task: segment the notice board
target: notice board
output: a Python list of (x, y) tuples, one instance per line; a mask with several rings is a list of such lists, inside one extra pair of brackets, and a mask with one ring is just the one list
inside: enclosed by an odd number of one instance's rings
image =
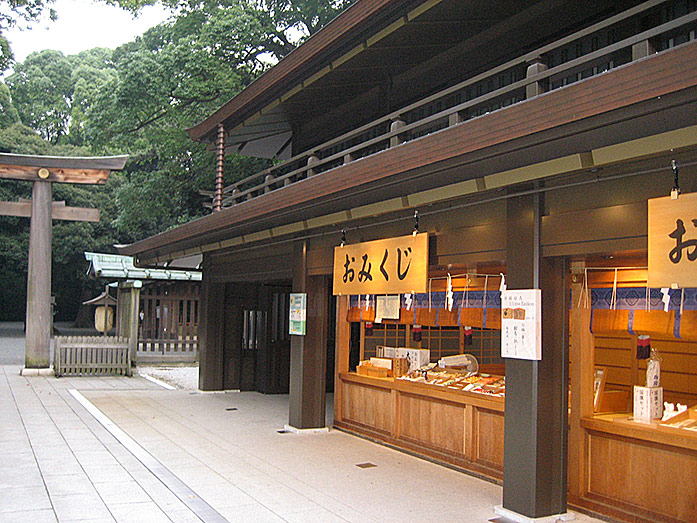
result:
[(530, 360), (542, 360), (541, 341), (541, 289), (526, 289), (524, 290), (510, 290), (502, 291), (501, 300), (501, 312), (502, 316), (501, 327), (502, 342), (501, 347), (501, 357)]

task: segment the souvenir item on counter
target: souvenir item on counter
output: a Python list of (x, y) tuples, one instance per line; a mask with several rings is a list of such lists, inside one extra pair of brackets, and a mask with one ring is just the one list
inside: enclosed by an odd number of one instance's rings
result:
[(477, 374), (479, 367), (478, 361), (475, 356), (471, 354), (459, 354), (455, 355), (442, 357), (438, 362), (438, 366), (444, 368), (454, 368), (462, 372), (473, 374)]
[(647, 365), (646, 380), (646, 387), (660, 387), (660, 371), (661, 363), (662, 359), (655, 348), (651, 348), (649, 361)]
[(684, 405), (678, 404), (677, 411), (673, 410), (673, 415), (668, 418), (661, 421), (661, 427), (670, 427), (670, 429), (675, 429), (688, 430), (697, 432), (697, 406), (693, 406), (688, 408)]
[(672, 403), (668, 402), (664, 402), (664, 411), (662, 421), (666, 421), (683, 412), (687, 410), (687, 406), (679, 403), (676, 405)]
[(387, 378), (390, 371), (388, 368), (375, 365), (368, 360), (365, 360), (360, 362), (356, 369), (357, 374), (367, 376), (381, 378)]
[(415, 370), (430, 362), (430, 349), (405, 348), (393, 347), (377, 346), (377, 356), (389, 358), (405, 358), (408, 360), (409, 366), (408, 370), (411, 371)]
[(468, 346), (472, 345), (472, 327), (470, 326), (465, 326), (464, 329), (464, 346)]
[(438, 367), (434, 367), (435, 363), (430, 365), (409, 373), (398, 379), (414, 382), (419, 382), (434, 386), (442, 387), (450, 389), (501, 397), (505, 396), (505, 377), (501, 376), (494, 376), (485, 374), (479, 375)]
[(413, 341), (418, 343), (422, 341), (422, 329), (421, 325), (414, 325), (412, 331), (412, 333)]
[(651, 349), (650, 337), (647, 335), (639, 335), (637, 342), (637, 359), (647, 359), (650, 357)]

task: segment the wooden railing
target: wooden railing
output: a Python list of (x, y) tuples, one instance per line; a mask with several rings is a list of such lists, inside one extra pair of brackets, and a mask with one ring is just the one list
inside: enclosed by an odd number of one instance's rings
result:
[(131, 376), (131, 368), (129, 354), (128, 339), (119, 337), (93, 336), (77, 336), (73, 337), (54, 337), (54, 369), (56, 377), (65, 376), (95, 376), (116, 375)]
[[(667, 0), (650, 0), (552, 43), (539, 48), (384, 116), (295, 156), (284, 162), (247, 177), (223, 188), (222, 207), (229, 207), (345, 164), (474, 118), (609, 70), (632, 61), (695, 39), (697, 12), (693, 11), (672, 18), (664, 13), (662, 17), (668, 20), (615, 42), (617, 35), (634, 31), (639, 18), (645, 18), (648, 12), (661, 6)], [(201, 193), (213, 197), (212, 191)]]

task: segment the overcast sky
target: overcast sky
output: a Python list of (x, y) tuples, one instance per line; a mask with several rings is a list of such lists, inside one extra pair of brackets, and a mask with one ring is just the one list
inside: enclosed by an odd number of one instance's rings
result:
[(144, 7), (137, 18), (121, 8), (107, 5), (97, 0), (56, 0), (52, 6), (57, 12), (59, 19), (53, 22), (45, 18), (38, 22), (31, 23), (28, 30), (25, 23), (17, 24), (24, 29), (16, 27), (5, 33), (11, 45), (16, 61), (21, 62), (32, 52), (47, 49), (59, 50), (68, 55), (96, 47), (114, 48), (133, 39), (151, 27), (167, 19), (169, 13), (158, 5)]

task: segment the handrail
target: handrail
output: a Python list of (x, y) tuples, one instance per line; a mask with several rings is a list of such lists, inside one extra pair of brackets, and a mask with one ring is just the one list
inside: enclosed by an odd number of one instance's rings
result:
[[(401, 108), (294, 156), (278, 165), (267, 168), (223, 188), (223, 207), (252, 198), (257, 194), (276, 190), (293, 182), (293, 178), (301, 179), (322, 170), (328, 165), (340, 160), (344, 163), (354, 160), (353, 155), (376, 146), (384, 150), (397, 143), (411, 132), (426, 129), (441, 122), (448, 126), (460, 123), (458, 118), (451, 122), (450, 117), (472, 108), (517, 92), (524, 92), (527, 86), (552, 78), (566, 72), (571, 72), (646, 40), (673, 30), (697, 20), (697, 12), (692, 12), (573, 59), (513, 82), (509, 84), (409, 123), (402, 121), (400, 127), (392, 128), (391, 124), (418, 109), (424, 109), (434, 102), (443, 101), (448, 97), (488, 79), (540, 59), (543, 55), (635, 16), (665, 2), (667, 0), (650, 0), (507, 62)], [(391, 129), (322, 158), (318, 157), (321, 153), (377, 128), (389, 125)], [(293, 163), (304, 162), (301, 166), (292, 169)], [(274, 174), (290, 167), (290, 171), (283, 174)], [(262, 178), (261, 183), (250, 184)]]

